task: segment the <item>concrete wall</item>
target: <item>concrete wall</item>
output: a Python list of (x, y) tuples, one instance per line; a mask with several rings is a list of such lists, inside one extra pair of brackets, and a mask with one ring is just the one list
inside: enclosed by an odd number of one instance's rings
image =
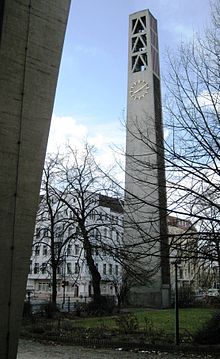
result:
[(4, 5), (1, 9), (0, 88), (0, 240), (0, 271), (1, 275), (0, 288), (0, 359), (16, 358), (17, 344), (27, 276), (36, 214), (41, 177), (45, 154), (60, 61), (69, 6), (69, 0), (19, 0), (5, 0)]

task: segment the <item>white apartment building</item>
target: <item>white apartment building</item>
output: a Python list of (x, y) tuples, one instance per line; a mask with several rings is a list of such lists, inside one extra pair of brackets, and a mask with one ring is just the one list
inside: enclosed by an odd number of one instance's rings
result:
[[(93, 255), (94, 260), (101, 276), (101, 291), (102, 295), (111, 296), (116, 296), (116, 286), (121, 286), (122, 276), (122, 269), (120, 264), (108, 252), (108, 248), (114, 246), (122, 242), (123, 234), (123, 207), (120, 201), (116, 198), (95, 194), (96, 200), (95, 211), (91, 210), (87, 222), (88, 227), (91, 227), (91, 240), (94, 244)], [(91, 300), (93, 292), (90, 273), (85, 260), (83, 246), (79, 236), (75, 236), (62, 247), (62, 259), (57, 269), (57, 302), (76, 301), (86, 302)], [(40, 300), (50, 300), (52, 291), (50, 257), (50, 247), (47, 242), (50, 241), (48, 222), (42, 218), (36, 225), (33, 247), (27, 284), (27, 293), (33, 298)], [(195, 258), (188, 259), (185, 252), (186, 248), (190, 258), (190, 250), (196, 245), (195, 236), (193, 239), (189, 234), (183, 235), (188, 231), (195, 234), (195, 230), (189, 221), (177, 218), (172, 216), (168, 216), (168, 231), (172, 242), (170, 254), (170, 261), (171, 287), (174, 288), (174, 267), (172, 264), (176, 257), (181, 258), (178, 265), (178, 278), (179, 286), (192, 285), (194, 282), (196, 271), (196, 263)], [(68, 231), (62, 232), (61, 228), (62, 222), (62, 212), (68, 213), (67, 208), (63, 208), (57, 215), (58, 219), (58, 225), (56, 229), (55, 250), (59, 250), (59, 245), (68, 236), (77, 232), (77, 225), (68, 227)]]
[[(100, 194), (96, 196), (94, 211), (90, 209), (90, 213), (88, 217), (87, 224), (91, 229), (91, 240), (94, 245), (93, 254), (93, 258), (101, 276), (101, 294), (108, 296), (115, 296), (116, 292), (115, 287), (121, 284), (121, 266), (113, 257), (110, 253), (109, 248), (116, 245), (122, 240), (123, 232), (123, 212), (122, 205), (118, 199), (106, 196)], [(91, 277), (85, 259), (82, 242), (77, 234), (77, 223), (68, 227), (68, 230), (62, 231), (62, 213), (68, 214), (68, 208), (62, 208), (62, 212), (57, 213), (57, 222), (55, 244), (55, 251), (59, 251), (59, 246), (62, 245), (67, 237), (73, 234), (73, 238), (67, 241), (67, 243), (62, 247), (60, 264), (57, 268), (57, 302), (65, 302), (68, 300), (72, 302), (81, 301), (85, 302), (91, 300), (93, 292), (91, 281)], [(33, 249), (30, 264), (30, 270), (27, 283), (27, 292), (30, 297), (37, 300), (50, 299), (52, 286), (51, 279), (51, 268), (50, 261), (51, 255), (49, 243), (51, 239), (49, 234), (50, 230), (49, 225), (43, 218), (36, 225), (33, 243)]]
[(169, 215), (168, 218), (168, 231), (170, 238), (170, 264), (171, 286), (173, 290), (175, 283), (175, 272), (174, 263), (177, 259), (178, 263), (178, 272), (177, 274), (179, 287), (189, 286), (196, 287), (196, 277), (198, 269), (197, 262), (196, 254), (197, 242), (196, 230), (192, 224), (189, 220), (182, 219)]

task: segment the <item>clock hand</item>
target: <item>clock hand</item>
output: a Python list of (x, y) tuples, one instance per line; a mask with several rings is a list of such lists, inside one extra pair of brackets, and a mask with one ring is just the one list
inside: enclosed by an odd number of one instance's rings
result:
[(132, 93), (134, 93), (135, 94), (142, 90), (144, 88), (149, 84), (145, 83), (144, 85)]

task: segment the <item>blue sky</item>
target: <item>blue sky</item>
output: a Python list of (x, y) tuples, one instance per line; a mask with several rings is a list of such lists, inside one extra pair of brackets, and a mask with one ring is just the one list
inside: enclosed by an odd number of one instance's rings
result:
[(110, 144), (124, 142), (124, 133), (120, 122), (126, 114), (128, 33), (128, 18), (131, 13), (148, 8), (158, 21), (161, 76), (165, 75), (166, 49), (175, 50), (182, 40), (191, 38), (194, 31), (202, 30), (207, 22), (210, 13), (208, 0), (92, 0), (73, 0), (71, 5), (58, 81), (48, 151), (52, 150), (55, 144), (60, 145), (68, 138), (74, 147), (84, 137), (88, 137), (91, 143), (101, 148)]

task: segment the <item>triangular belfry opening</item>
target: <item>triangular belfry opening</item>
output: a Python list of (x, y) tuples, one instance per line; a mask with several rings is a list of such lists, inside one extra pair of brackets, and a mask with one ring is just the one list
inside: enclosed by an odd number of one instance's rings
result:
[(147, 41), (146, 34), (137, 37), (133, 37), (132, 40), (132, 53), (146, 50), (147, 45)]
[(147, 16), (142, 16), (132, 20), (131, 37), (131, 68), (132, 72), (145, 71), (148, 65), (147, 52), (147, 47), (148, 43), (147, 38), (146, 17)]
[(132, 34), (136, 34), (141, 33), (146, 31), (146, 17), (144, 16), (133, 20), (132, 23)]
[(148, 64), (147, 55), (146, 53), (142, 53), (144, 54), (135, 55), (137, 56), (132, 56), (132, 72), (144, 71), (147, 67)]

